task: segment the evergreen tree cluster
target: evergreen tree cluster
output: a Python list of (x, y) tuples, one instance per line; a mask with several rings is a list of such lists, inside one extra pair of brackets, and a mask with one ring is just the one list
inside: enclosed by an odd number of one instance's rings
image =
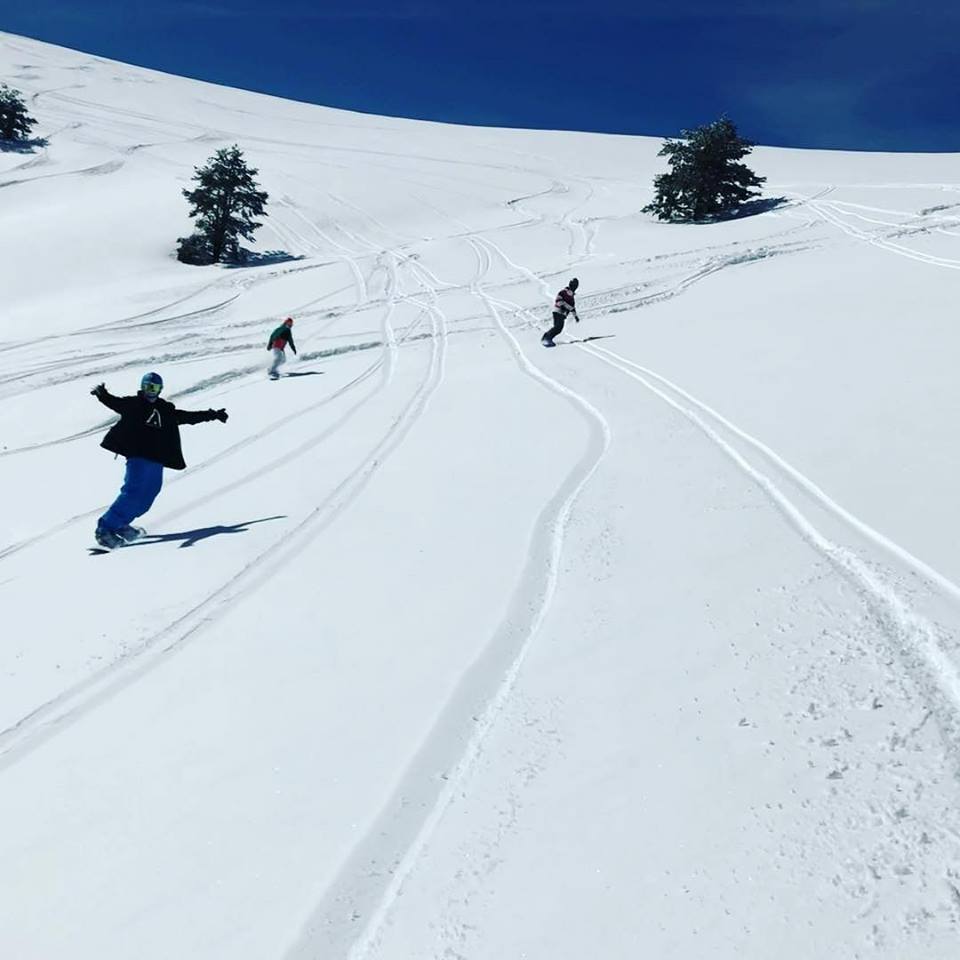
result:
[(178, 259), (184, 263), (199, 264), (239, 261), (242, 257), (240, 238), (251, 240), (255, 230), (262, 225), (253, 218), (263, 215), (268, 197), (267, 193), (259, 190), (255, 177), (258, 171), (247, 166), (240, 148), (236, 145), (218, 150), (205, 166), (196, 168), (193, 178), (197, 186), (181, 191), (191, 206), (190, 215), (196, 222), (196, 229), (190, 236), (179, 238)]
[(0, 140), (13, 141), (26, 141), (30, 139), (30, 133), (37, 121), (28, 115), (27, 109), (20, 92), (3, 83), (0, 87)]
[(725, 117), (692, 130), (683, 130), (679, 139), (666, 139), (658, 155), (668, 157), (669, 172), (657, 175), (654, 181), (655, 199), (643, 209), (666, 221), (702, 221), (734, 212), (751, 198), (759, 195), (757, 189), (764, 181), (739, 160), (751, 152), (753, 144), (739, 135), (733, 122)]

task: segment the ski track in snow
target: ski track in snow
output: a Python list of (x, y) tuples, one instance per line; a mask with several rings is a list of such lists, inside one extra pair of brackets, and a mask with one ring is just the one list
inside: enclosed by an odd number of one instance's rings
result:
[(278, 200), (279, 205), (288, 210), (303, 223), (304, 227), (312, 232), (322, 241), (322, 245), (303, 237), (299, 238), (306, 247), (318, 253), (328, 253), (332, 250), (335, 256), (339, 257), (347, 264), (354, 276), (357, 290), (357, 305), (367, 301), (368, 295), (366, 280), (357, 260), (358, 254), (336, 240), (326, 231), (320, 228), (318, 224), (308, 218), (289, 197), (283, 197)]
[[(187, 481), (209, 468), (238, 453), (260, 440), (273, 435), (343, 396), (363, 383), (384, 364), (383, 357), (378, 357), (358, 375), (336, 390), (298, 409), (287, 413), (279, 423), (269, 425), (244, 437), (208, 459), (191, 466), (189, 473), (176, 475), (166, 482), (166, 487)], [(0, 548), (0, 561), (67, 529), (75, 523), (92, 518), (103, 512), (103, 504), (72, 517), (34, 536)], [(113, 423), (111, 419), (68, 437), (9, 452), (14, 453), (40, 449), (99, 434)], [(262, 376), (264, 365), (260, 364), (255, 367), (243, 369), (237, 376), (247, 377), (256, 374)], [(404, 339), (414, 332), (420, 321), (418, 316), (404, 333)], [(257, 471), (256, 476), (248, 475), (243, 482), (253, 479), (267, 471)], [(201, 501), (193, 501), (181, 512), (185, 512)], [(294, 458), (286, 456), (280, 459), (285, 463)], [(231, 488), (242, 485), (237, 481)], [(382, 346), (375, 342), (371, 347)]]
[[(931, 678), (950, 711), (950, 717), (941, 717), (946, 728), (952, 729), (960, 724), (960, 669), (943, 648), (934, 625), (913, 611), (883, 578), (855, 553), (834, 543), (821, 533), (771, 479), (759, 471), (696, 412), (707, 415), (718, 425), (762, 455), (832, 515), (955, 602), (960, 602), (960, 586), (839, 505), (817, 485), (770, 448), (666, 378), (604, 347), (578, 343), (579, 348), (637, 381), (696, 425), (752, 480), (766, 493), (803, 537), (855, 585), (876, 613), (895, 650), (916, 652), (928, 668), (925, 686), (929, 691)], [(755, 258), (751, 252), (721, 259), (720, 267)], [(491, 244), (509, 266), (531, 275), (530, 271), (508, 260), (501, 251)], [(678, 286), (683, 289), (694, 281), (692, 277), (681, 281)], [(527, 313), (533, 321), (537, 320), (529, 311), (515, 304), (509, 305)], [(716, 271), (708, 268), (705, 275)]]
[[(829, 185), (820, 193), (810, 198), (802, 198), (800, 202), (828, 224), (832, 225), (851, 238), (877, 247), (893, 254), (930, 265), (951, 269), (960, 269), (960, 260), (928, 254), (894, 242), (888, 237), (880, 235), (878, 230), (873, 232), (860, 229), (844, 221), (840, 205), (859, 206), (832, 199), (827, 201), (822, 198), (836, 189), (833, 185)], [(933, 186), (945, 187), (947, 185), (915, 184), (889, 186), (929, 188)], [(896, 225), (882, 224), (898, 235), (907, 225)], [(926, 232), (926, 228), (919, 222), (912, 232)]]
[[(889, 240), (906, 236), (923, 235), (933, 232), (946, 236), (956, 237), (959, 235), (935, 224), (945, 224), (955, 227), (960, 226), (960, 216), (939, 216), (939, 212), (957, 205), (942, 205), (919, 211), (904, 211), (880, 208), (844, 201), (834, 200), (825, 205), (841, 217), (851, 217), (866, 223), (889, 228), (882, 239)], [(905, 218), (899, 221), (891, 221), (869, 216), (857, 211), (864, 211)]]
[[(692, 423), (734, 462), (740, 471), (759, 486), (802, 537), (856, 588), (874, 614), (893, 651), (900, 655), (909, 669), (914, 670), (919, 659), (926, 664), (926, 677), (920, 677), (921, 687), (932, 694), (931, 683), (940, 693), (932, 698), (938, 703), (940, 718), (945, 730), (955, 734), (960, 727), (960, 670), (943, 648), (937, 627), (913, 610), (869, 563), (849, 549), (827, 538), (768, 476), (759, 470), (696, 411), (694, 406), (761, 453), (835, 516), (911, 568), (956, 600), (960, 597), (960, 588), (839, 506), (819, 488), (771, 450), (665, 379), (604, 348), (586, 344), (576, 344), (580, 349), (637, 381)], [(675, 397), (652, 382), (653, 378), (675, 393)], [(676, 396), (688, 401), (692, 406), (685, 406)]]
[[(479, 658), (466, 672), (394, 794), (394, 798), (354, 852), (293, 946), (285, 953), (285, 960), (299, 960), (345, 953), (350, 960), (365, 960), (377, 946), (382, 931), (430, 839), (455, 796), (460, 793), (483, 749), (483, 744), (510, 697), (523, 664), (546, 619), (557, 584), (566, 529), (573, 506), (602, 461), (611, 443), (611, 429), (602, 414), (582, 396), (548, 375), (530, 361), (502, 318), (495, 299), (484, 290), (483, 280), (490, 268), (490, 255), (482, 240), (467, 238), (477, 258), (477, 275), (471, 285), (475, 295), (485, 304), (497, 330), (522, 374), (569, 402), (586, 420), (591, 431), (587, 450), (538, 517), (526, 563), (515, 589), (506, 619)], [(392, 864), (386, 877), (370, 864), (385, 862)], [(446, 770), (439, 782), (426, 773), (437, 768)], [(359, 934), (352, 929), (359, 914), (363, 924)], [(463, 743), (450, 734), (451, 730), (463, 731)], [(412, 795), (418, 798), (416, 805), (399, 801)], [(404, 816), (401, 807), (413, 811)]]
[[(431, 303), (423, 305), (432, 320), (431, 352), (427, 373), (407, 404), (397, 413), (384, 436), (364, 459), (299, 524), (247, 563), (241, 570), (172, 623), (141, 640), (135, 648), (38, 707), (0, 733), (0, 769), (6, 767), (126, 687), (226, 613), (239, 602), (261, 589), (275, 574), (310, 545), (314, 537), (351, 506), (389, 455), (395, 450), (422, 414), (444, 378), (447, 328), (445, 313)], [(346, 423), (368, 398), (364, 398), (327, 432), (304, 443), (294, 451), (240, 479), (236, 484), (248, 482), (312, 449)], [(191, 502), (190, 509), (207, 500), (207, 496)], [(74, 518), (49, 533), (56, 532), (79, 518)], [(372, 368), (376, 369), (385, 364), (382, 357)], [(166, 515), (171, 519), (182, 510)], [(314, 407), (329, 401), (326, 397)]]
[[(277, 431), (324, 406), (360, 384), (383, 365), (387, 382), (392, 378), (398, 353), (398, 344), (390, 322), (396, 303), (413, 302), (411, 298), (398, 296), (396, 292), (400, 283), (394, 254), (389, 252), (392, 290), (386, 298), (388, 305), (382, 325), (383, 341), (387, 347), (386, 357), (380, 357), (368, 368), (339, 390), (287, 415), (280, 424), (270, 426), (242, 439), (217, 455), (192, 467), (189, 474), (172, 478), (167, 486), (190, 478), (230, 456), (243, 450), (251, 444)], [(0, 561), (63, 531), (76, 523), (88, 520), (102, 512), (103, 507), (99, 505), (93, 509), (73, 516), (36, 535), (0, 548)], [(0, 451), (0, 457), (32, 452), (90, 437), (104, 430), (114, 421), (110, 418), (68, 436), (21, 447)], [(314, 447), (318, 441), (308, 441), (289, 454), (272, 461), (265, 469), (254, 471), (242, 479), (231, 484), (231, 489), (258, 478), (273, 469), (286, 464)], [(343, 257), (360, 280), (356, 288), (357, 295), (368, 299), (368, 290), (357, 263), (350, 255)], [(194, 296), (198, 293), (223, 282), (217, 280), (163, 307), (156, 308), (139, 317), (155, 315)], [(97, 375), (114, 370), (119, 371), (143, 364), (143, 360), (131, 360), (117, 363), (112, 367), (99, 369)], [(227, 375), (227, 378), (252, 376), (261, 373), (262, 364), (258, 363)], [(46, 386), (87, 379), (93, 375), (89, 371), (42, 384)], [(356, 350), (358, 345), (350, 344), (343, 348), (317, 352), (317, 356), (331, 356)], [(205, 358), (210, 352), (205, 349), (200, 348), (181, 354), (177, 359)], [(411, 336), (419, 323), (420, 317), (405, 330), (399, 343), (403, 343)], [(199, 503), (195, 500), (167, 518), (181, 515)], [(152, 322), (166, 322), (184, 317), (194, 317), (204, 310)], [(118, 321), (96, 329), (111, 329), (123, 321)], [(210, 386), (221, 385), (224, 381), (224, 377), (217, 377)], [(242, 295), (242, 290), (229, 298), (226, 303), (232, 302)], [(171, 398), (197, 392), (195, 387)], [(243, 325), (255, 324), (259, 327), (262, 321), (258, 318)], [(436, 291), (430, 291), (436, 308)], [(231, 349), (248, 350), (246, 344)], [(421, 267), (414, 267), (422, 273), (430, 273)], [(273, 279), (277, 274), (273, 273), (264, 279)], [(211, 497), (204, 497), (201, 502), (206, 502)], [(437, 284), (443, 283), (433, 277)], [(155, 356), (150, 362), (156, 364)], [(140, 343), (140, 353), (144, 349)]]
[(842, 507), (817, 485), (768, 446), (739, 427), (685, 390), (661, 375), (626, 358), (605, 347), (577, 344), (580, 348), (595, 355), (602, 354), (635, 370), (639, 373), (656, 381), (693, 406), (760, 453), (832, 514), (955, 600), (960, 602), (960, 586)]

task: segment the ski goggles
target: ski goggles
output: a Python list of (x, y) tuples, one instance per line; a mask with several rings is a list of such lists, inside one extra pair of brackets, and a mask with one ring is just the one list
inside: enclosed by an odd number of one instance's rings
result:
[(159, 396), (162, 390), (162, 384), (151, 382), (147, 382), (142, 385), (141, 389), (144, 394), (155, 397)]

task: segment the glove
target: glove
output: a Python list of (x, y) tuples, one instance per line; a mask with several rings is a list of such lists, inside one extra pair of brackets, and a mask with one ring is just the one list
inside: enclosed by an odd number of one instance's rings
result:
[(228, 418), (228, 415), (225, 409), (221, 408), (221, 409), (213, 411), (214, 415), (214, 418), (218, 420), (223, 423), (227, 422)]
[(575, 322), (579, 323), (580, 322), (580, 318), (577, 316), (575, 316)]
[(90, 394), (98, 398), (98, 399), (103, 396), (106, 392), (106, 388), (104, 383), (100, 383), (90, 390)]

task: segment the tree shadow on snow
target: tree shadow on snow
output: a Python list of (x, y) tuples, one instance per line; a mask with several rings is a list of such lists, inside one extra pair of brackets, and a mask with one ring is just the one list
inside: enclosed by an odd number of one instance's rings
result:
[(26, 140), (8, 140), (0, 138), (0, 153), (21, 153), (19, 154), (33, 153), (36, 149), (45, 147), (49, 144), (47, 138), (37, 138)]
[(703, 222), (725, 222), (763, 214), (790, 203), (789, 198), (781, 196), (772, 198), (762, 198), (746, 202), (735, 210), (729, 213), (710, 218)]
[(295, 255), (283, 250), (274, 250), (258, 252), (243, 250), (240, 259), (236, 262), (229, 262), (222, 265), (230, 269), (235, 269), (278, 264), (297, 261), (305, 259), (304, 255)]
[(147, 534), (127, 547), (135, 547), (180, 541), (180, 548), (191, 547), (200, 541), (219, 536), (247, 532), (251, 525), (285, 518), (285, 515), (279, 515), (228, 525), (217, 525), (185, 531), (163, 534)]

